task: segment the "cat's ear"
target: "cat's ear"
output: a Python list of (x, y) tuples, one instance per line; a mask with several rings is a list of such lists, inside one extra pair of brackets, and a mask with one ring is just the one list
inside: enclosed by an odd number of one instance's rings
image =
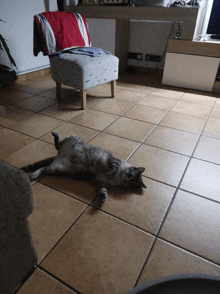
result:
[(145, 188), (146, 190), (147, 186), (143, 183), (143, 181), (139, 183), (141, 188)]
[(145, 168), (143, 167), (138, 167), (139, 174), (142, 174), (145, 170)]

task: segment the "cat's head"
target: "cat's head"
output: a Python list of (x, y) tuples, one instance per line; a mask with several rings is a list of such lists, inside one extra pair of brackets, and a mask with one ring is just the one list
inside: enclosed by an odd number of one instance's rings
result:
[(145, 184), (143, 182), (142, 175), (141, 175), (145, 170), (145, 168), (143, 167), (136, 167), (130, 166), (132, 167), (127, 168), (126, 173), (124, 179), (124, 184), (128, 187), (133, 189), (142, 188), (147, 188)]

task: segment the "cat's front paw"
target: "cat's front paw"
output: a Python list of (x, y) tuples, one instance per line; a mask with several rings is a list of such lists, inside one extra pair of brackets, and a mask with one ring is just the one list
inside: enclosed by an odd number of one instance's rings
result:
[(29, 175), (29, 179), (31, 182), (34, 181), (34, 177), (33, 179), (32, 175)]
[(38, 178), (42, 175), (42, 169), (39, 169), (33, 173), (29, 176), (30, 181), (36, 180)]

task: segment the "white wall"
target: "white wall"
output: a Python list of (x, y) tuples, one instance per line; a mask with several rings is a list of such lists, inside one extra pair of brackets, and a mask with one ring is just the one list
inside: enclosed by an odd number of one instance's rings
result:
[[(41, 53), (35, 58), (33, 54), (33, 15), (49, 10), (52, 11), (57, 10), (57, 0), (31, 0), (27, 1), (23, 0), (0, 0), (0, 19), (1, 19), (7, 22), (5, 23), (0, 22), (0, 32), (6, 40), (12, 55), (17, 65), (17, 69), (15, 69), (18, 75), (44, 68), (49, 67), (49, 59)], [(131, 19), (131, 29), (129, 50), (133, 52), (141, 52), (144, 54), (153, 54), (162, 55), (166, 45), (167, 39), (169, 35), (172, 22), (133, 21)], [(115, 44), (115, 20), (111, 19), (87, 19), (93, 46), (102, 48), (107, 50), (114, 54)], [(163, 62), (159, 64), (152, 62), (128, 60), (130, 65), (153, 67), (163, 67)], [(4, 52), (0, 57), (0, 63), (11, 66), (6, 54)], [(173, 38), (177, 29), (176, 24), (170, 37)], [(73, 0), (66, 0), (67, 5)]]
[[(18, 75), (49, 67), (49, 59), (40, 52), (37, 57), (34, 57), (33, 52), (33, 15), (46, 11), (57, 11), (57, 0), (31, 0), (27, 1), (23, 0), (0, 0), (1, 2), (0, 19), (6, 21), (6, 23), (0, 22), (0, 32), (6, 40), (12, 56), (16, 62), (17, 68), (12, 67), (16, 71)], [(97, 19), (88, 19), (89, 30), (93, 46), (102, 48), (109, 51), (114, 54), (115, 46), (115, 20)], [(3, 52), (0, 57), (0, 63), (11, 67), (10, 62), (5, 52)], [(71, 0), (66, 0), (66, 5), (70, 4)]]
[[(160, 63), (148, 61), (145, 61), (145, 55), (148, 54), (163, 56), (165, 49), (166, 49), (168, 37), (173, 38), (179, 29), (178, 24), (173, 22), (167, 21), (141, 21), (131, 20), (130, 36), (129, 45), (129, 52), (143, 53), (143, 60), (139, 61), (131, 59), (128, 60), (128, 65), (135, 66), (148, 67), (155, 68), (155, 67), (159, 68), (163, 68), (164, 63), (165, 55)], [(181, 32), (183, 30), (182, 23), (180, 23)]]
[[(0, 0), (0, 19), (4, 20), (7, 23), (0, 22), (0, 31), (2, 35), (7, 41), (8, 46), (15, 61), (17, 66), (17, 69), (13, 67), (16, 71), (18, 75), (28, 72), (48, 67), (49, 65), (49, 60), (47, 56), (43, 56), (41, 52), (37, 57), (34, 57), (33, 52), (33, 15), (43, 12), (47, 10), (57, 10), (57, 4), (56, 0), (31, 0), (27, 1), (23, 0)], [(0, 62), (5, 65), (11, 67), (10, 63), (5, 52), (0, 56)]]
[(92, 46), (95, 47), (101, 48), (110, 52), (115, 55), (115, 38), (116, 20), (114, 19), (96, 19), (88, 18), (87, 21), (89, 32), (91, 38)]

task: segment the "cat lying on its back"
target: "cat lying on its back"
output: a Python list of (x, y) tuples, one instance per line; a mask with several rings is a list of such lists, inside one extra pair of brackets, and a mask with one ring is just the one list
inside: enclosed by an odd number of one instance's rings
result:
[(59, 135), (53, 131), (52, 134), (54, 136), (55, 146), (58, 151), (58, 155), (35, 163), (22, 168), (26, 172), (38, 169), (30, 175), (30, 180), (34, 180), (41, 176), (46, 174), (57, 175), (67, 174), (73, 177), (80, 174), (82, 177), (91, 175), (98, 189), (98, 194), (100, 199), (103, 203), (107, 198), (107, 188), (116, 186), (125, 187), (129, 189), (142, 188), (146, 188), (141, 175), (146, 170), (142, 167), (134, 167), (126, 161), (114, 157), (110, 151), (94, 146), (86, 144), (82, 141), (81, 137), (74, 135), (68, 137), (61, 141), (59, 139)]

